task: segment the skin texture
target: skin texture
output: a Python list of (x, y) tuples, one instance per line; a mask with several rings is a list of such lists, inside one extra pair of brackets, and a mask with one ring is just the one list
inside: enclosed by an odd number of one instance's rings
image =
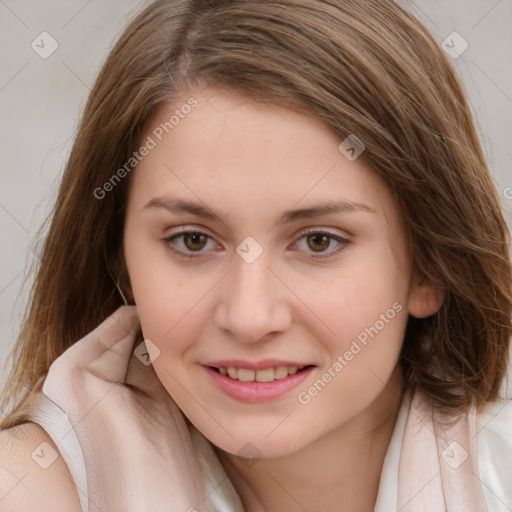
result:
[[(33, 423), (26, 423), (0, 432), (0, 510), (5, 511), (28, 512), (34, 510), (45, 512), (81, 512), (78, 492), (74, 485), (71, 474), (56, 445), (43, 428)], [(58, 454), (53, 463), (45, 468), (37, 463), (37, 454), (41, 453), (42, 448), (47, 454), (52, 453)]]
[[(186, 416), (215, 446), (241, 497), (247, 510), (334, 510), (373, 511), (383, 461), (400, 404), (402, 379), (397, 363), (409, 314), (422, 318), (436, 312), (443, 299), (411, 272), (411, 259), (396, 204), (386, 184), (359, 158), (351, 162), (337, 149), (342, 140), (319, 120), (290, 109), (264, 105), (213, 89), (193, 94), (199, 104), (167, 134), (132, 172), (124, 235), (125, 256), (130, 282), (130, 293), (138, 307), (144, 336), (159, 348), (152, 361), (158, 378)], [(276, 400), (244, 404), (223, 394), (212, 383), (202, 364), (223, 359), (259, 360), (268, 358), (294, 360), (318, 366), (304, 383)], [(298, 393), (307, 390), (349, 347), (361, 332), (375, 324), (395, 303), (400, 310), (307, 405), (298, 402)], [(351, 211), (276, 225), (277, 216), (284, 210), (307, 207), (328, 199), (365, 203), (372, 212)], [(155, 197), (181, 198), (205, 204), (222, 217), (221, 222), (144, 206)], [(250, 235), (264, 250), (252, 263), (245, 262), (235, 250)], [(208, 235), (200, 240), (179, 236), (170, 242), (162, 240), (177, 234), (180, 225)], [(334, 237), (323, 241), (300, 232), (307, 227), (348, 240), (342, 246)], [(171, 106), (153, 119), (146, 134), (173, 114)], [(247, 453), (247, 442), (258, 459), (249, 464), (238, 455)], [(198, 256), (187, 261), (172, 252), (169, 247)]]

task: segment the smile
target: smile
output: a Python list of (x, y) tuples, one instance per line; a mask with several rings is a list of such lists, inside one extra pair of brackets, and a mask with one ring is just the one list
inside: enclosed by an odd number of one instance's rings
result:
[(263, 402), (279, 398), (289, 392), (307, 378), (317, 366), (311, 365), (289, 366), (281, 365), (258, 369), (232, 366), (210, 366), (202, 365), (212, 382), (221, 392), (238, 401), (247, 402)]
[(282, 379), (295, 374), (304, 368), (304, 366), (300, 367), (292, 366), (279, 366), (260, 370), (256, 370), (244, 368), (227, 367), (219, 367), (218, 370), (220, 374), (225, 375), (232, 379), (247, 382), (269, 382)]

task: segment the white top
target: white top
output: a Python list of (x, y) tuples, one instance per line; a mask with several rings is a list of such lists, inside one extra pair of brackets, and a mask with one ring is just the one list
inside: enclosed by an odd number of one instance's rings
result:
[[(479, 471), (489, 512), (512, 512), (512, 400), (504, 398), (495, 403), (489, 403), (476, 418), (478, 435), (478, 457)], [(67, 417), (62, 410), (40, 392), (38, 404), (34, 410), (31, 419), (45, 429), (56, 444), (68, 466), (78, 490), (83, 512), (88, 512), (86, 493), (87, 483), (84, 460), (78, 440)], [(203, 474), (209, 512), (244, 512), (241, 500), (225, 471), (210, 442), (194, 427), (190, 426), (191, 436)], [(402, 441), (409, 412), (410, 394), (406, 393), (398, 414), (394, 430), (387, 450), (382, 469), (377, 499), (374, 512), (396, 512), (397, 506), (398, 472)], [(512, 379), (509, 378), (508, 390), (505, 379), (500, 396), (512, 397)]]

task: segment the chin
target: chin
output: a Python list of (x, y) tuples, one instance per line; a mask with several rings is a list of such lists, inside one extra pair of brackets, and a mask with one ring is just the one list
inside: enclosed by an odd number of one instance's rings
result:
[(273, 458), (286, 456), (298, 451), (315, 440), (297, 435), (293, 437), (284, 431), (280, 435), (275, 432), (266, 438), (262, 433), (262, 429), (256, 429), (253, 436), (246, 428), (243, 436), (231, 437), (224, 433), (220, 436), (215, 434), (211, 435), (207, 430), (198, 429), (209, 441), (219, 449), (229, 454), (240, 457), (246, 457), (251, 459), (268, 458)]

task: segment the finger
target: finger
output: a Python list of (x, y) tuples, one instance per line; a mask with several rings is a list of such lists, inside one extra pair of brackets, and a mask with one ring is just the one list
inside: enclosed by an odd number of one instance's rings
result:
[(78, 343), (87, 342), (87, 347), (83, 349), (90, 355), (91, 359), (84, 358), (80, 363), (81, 368), (104, 380), (114, 382), (124, 382), (130, 358), (140, 325), (137, 311), (135, 306), (122, 306), (103, 322), (98, 328), (91, 332), (89, 340), (83, 339)]
[(69, 348), (51, 364), (48, 374), (43, 385), (42, 392), (71, 418), (79, 419), (83, 417), (79, 404), (74, 393), (70, 388), (83, 386), (86, 373), (91, 374), (105, 381), (114, 382), (123, 382), (126, 372), (134, 340), (136, 336), (139, 324), (139, 320), (136, 308), (123, 306), (116, 311), (96, 328)]
[(99, 378), (112, 382), (123, 382), (134, 343), (140, 324), (136, 306), (122, 306), (111, 315), (96, 328), (65, 351), (52, 365), (62, 371), (70, 370), (78, 368), (91, 373)]

